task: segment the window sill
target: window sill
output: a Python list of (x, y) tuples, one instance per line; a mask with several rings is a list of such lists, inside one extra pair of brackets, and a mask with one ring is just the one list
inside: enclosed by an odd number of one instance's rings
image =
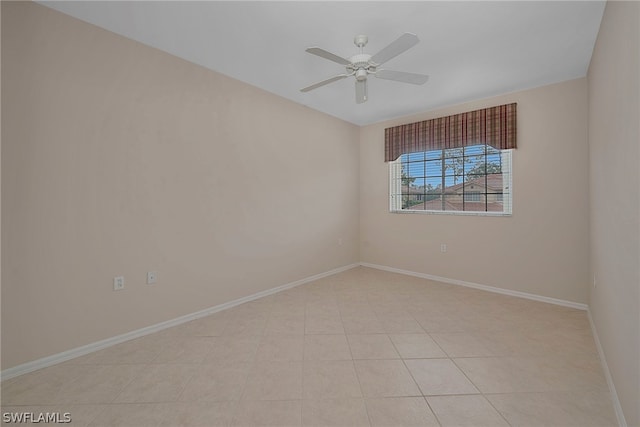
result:
[(429, 215), (444, 215), (467, 216), (479, 216), (502, 217), (508, 217), (512, 216), (512, 213), (492, 212), (481, 212), (459, 211), (440, 211), (418, 210), (390, 210), (389, 212), (393, 214), (406, 214)]

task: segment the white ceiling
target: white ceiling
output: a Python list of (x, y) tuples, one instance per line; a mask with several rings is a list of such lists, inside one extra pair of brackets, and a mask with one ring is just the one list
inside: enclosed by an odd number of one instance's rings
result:
[[(239, 1), (173, 1), (169, 2), (45, 1), (44, 5), (315, 109), (359, 125), (363, 125), (444, 106), (581, 77), (586, 75), (605, 5), (604, 1), (509, 1), (487, 2), (431, 1), (387, 2)], [(369, 79), (369, 101), (356, 105), (353, 78), (345, 79), (306, 93), (300, 93), (300, 88), (344, 72), (343, 66), (305, 52), (306, 47), (317, 46), (347, 58), (359, 52), (352, 39), (362, 33), (370, 38), (364, 53), (374, 54), (405, 32), (414, 33), (421, 39), (419, 44), (385, 64), (385, 68), (427, 74), (431, 77), (425, 85), (417, 86), (373, 78)]]

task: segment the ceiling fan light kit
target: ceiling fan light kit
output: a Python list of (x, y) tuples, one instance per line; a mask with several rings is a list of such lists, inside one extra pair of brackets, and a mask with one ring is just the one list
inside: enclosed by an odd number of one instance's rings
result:
[(427, 75), (382, 69), (377, 68), (382, 64), (397, 56), (417, 44), (419, 40), (415, 34), (405, 33), (373, 56), (363, 52), (364, 48), (368, 42), (368, 37), (364, 35), (357, 35), (354, 39), (354, 44), (360, 49), (360, 53), (352, 56), (348, 60), (318, 47), (311, 47), (306, 49), (307, 52), (335, 62), (346, 67), (346, 74), (340, 74), (301, 89), (301, 92), (307, 92), (331, 83), (351, 76), (355, 77), (356, 95), (356, 103), (365, 103), (367, 99), (367, 79), (370, 74), (378, 78), (419, 85), (424, 84), (428, 79)]

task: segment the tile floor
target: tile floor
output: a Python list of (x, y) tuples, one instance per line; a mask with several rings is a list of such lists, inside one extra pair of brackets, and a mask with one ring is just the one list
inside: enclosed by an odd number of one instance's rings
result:
[(615, 426), (616, 421), (586, 313), (587, 312), (360, 267), (179, 326), (3, 382), (2, 387), (2, 412), (70, 412), (73, 426), (496, 426)]

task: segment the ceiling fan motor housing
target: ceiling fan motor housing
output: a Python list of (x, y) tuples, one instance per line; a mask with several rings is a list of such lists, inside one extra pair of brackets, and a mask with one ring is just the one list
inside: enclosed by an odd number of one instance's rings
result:
[(371, 55), (367, 54), (358, 54), (349, 58), (350, 63), (347, 67), (347, 71), (354, 73), (354, 75), (358, 81), (365, 80), (369, 73), (375, 72), (375, 65), (370, 62)]

